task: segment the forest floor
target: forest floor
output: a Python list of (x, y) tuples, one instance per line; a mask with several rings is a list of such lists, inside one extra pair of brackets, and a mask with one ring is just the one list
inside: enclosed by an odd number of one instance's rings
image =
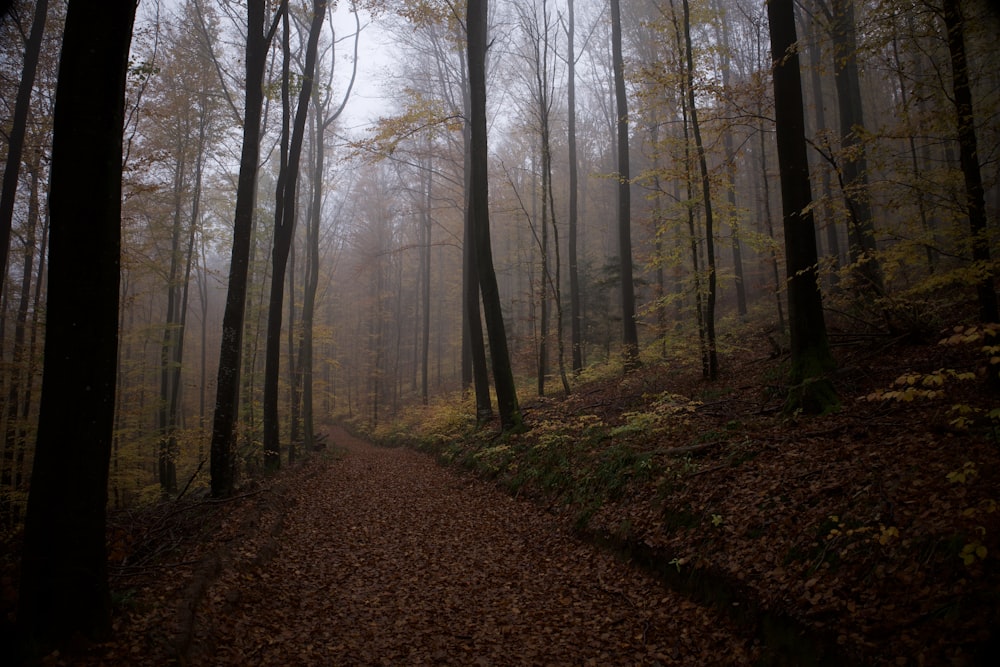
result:
[[(379, 448), (337, 430), (333, 435), (332, 455), (286, 471), (228, 502), (201, 501), (178, 504), (152, 522), (147, 514), (130, 524), (121, 516), (111, 558), (125, 562), (113, 568), (117, 611), (113, 641), (50, 656), (42, 664), (101, 665), (528, 665), (747, 664), (759, 652), (752, 637), (719, 613), (663, 588), (653, 577), (570, 534), (558, 518), (529, 501), (515, 498), (462, 472), (438, 466), (430, 456), (410, 450)], [(148, 550), (170, 548), (153, 559)]]
[(859, 334), (832, 326), (838, 369), (831, 378), (842, 403), (837, 410), (817, 417), (784, 411), (786, 354), (766, 332), (747, 330), (720, 341), (720, 378), (704, 380), (696, 350), (672, 348), (668, 361), (648, 360), (637, 372), (578, 378), (572, 395), (524, 398), (522, 406), (530, 431), (500, 438), (495, 429), (454, 428), (433, 416), (375, 432), (383, 443), (407, 443), (492, 480), (514, 496), (531, 498), (574, 528), (575, 534), (628, 558), (691, 599), (723, 611), (759, 643), (758, 664), (996, 665), (1000, 647), (1000, 392), (995, 377), (1000, 364), (998, 331), (962, 325), (915, 335)]
[[(413, 447), (377, 447), (334, 427), (327, 452), (242, 489), (233, 499), (188, 498), (133, 512), (113, 512), (109, 532), (115, 631), (112, 641), (50, 656), (45, 664), (328, 665), (994, 665), (1000, 650), (1000, 445), (1000, 392), (988, 378), (1000, 360), (992, 335), (960, 327), (922, 341), (834, 334), (839, 369), (833, 378), (842, 403), (837, 411), (816, 418), (782, 411), (784, 356), (763, 333), (722, 342), (720, 379), (706, 382), (689, 354), (630, 373), (578, 378), (573, 395), (522, 400), (530, 431), (511, 436), (471, 423), (469, 405), (432, 406), (371, 435), (383, 443)], [(17, 573), (3, 569), (3, 612), (10, 619)]]

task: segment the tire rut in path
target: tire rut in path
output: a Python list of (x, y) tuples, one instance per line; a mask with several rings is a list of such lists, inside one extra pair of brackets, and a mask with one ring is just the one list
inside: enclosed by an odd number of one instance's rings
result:
[(528, 502), (515, 499), (492, 486), (437, 465), (430, 457), (410, 450), (376, 448), (339, 430), (333, 439), (347, 454), (290, 492), (296, 495), (272, 560), (251, 570), (224, 573), (212, 588), (216, 590), (199, 612), (199, 621), (208, 627), (212, 639), (191, 655), (189, 664), (270, 665), (562, 665), (747, 664), (757, 653), (750, 640), (727, 619), (668, 590), (643, 573), (570, 536), (557, 519)]

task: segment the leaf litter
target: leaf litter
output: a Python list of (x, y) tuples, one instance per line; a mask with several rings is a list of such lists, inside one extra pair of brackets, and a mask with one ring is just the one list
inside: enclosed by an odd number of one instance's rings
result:
[(73, 656), (50, 656), (50, 664), (321, 665), (615, 665), (748, 664), (759, 652), (752, 637), (722, 614), (666, 589), (651, 576), (572, 535), (558, 516), (459, 471), (440, 467), (429, 456), (410, 450), (377, 448), (338, 429), (333, 439), (344, 455), (285, 471), (256, 494), (219, 508), (204, 522), (217, 528), (206, 540), (179, 545), (172, 555), (185, 565), (153, 569), (117, 586), (136, 586), (128, 606), (117, 615), (115, 639)]

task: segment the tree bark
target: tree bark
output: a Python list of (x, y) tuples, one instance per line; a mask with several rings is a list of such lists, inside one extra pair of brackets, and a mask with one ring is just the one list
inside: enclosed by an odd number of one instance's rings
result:
[(120, 272), (121, 191), (125, 77), (136, 5), (134, 0), (109, 0), (99, 3), (71, 0), (67, 11), (56, 97), (49, 203), (50, 235), (45, 361), (38, 434), (25, 528), (18, 614), (21, 638), (31, 655), (66, 641), (78, 633), (99, 640), (110, 633), (110, 607), (105, 540), (107, 492), (115, 398)]
[(973, 260), (983, 275), (976, 285), (981, 321), (986, 324), (1000, 321), (987, 233), (987, 222), (984, 189), (979, 161), (972, 95), (968, 75), (968, 66), (964, 34), (964, 17), (962, 13), (960, 0), (944, 0), (944, 19), (951, 62), (953, 82), (953, 99), (956, 110), (961, 169), (963, 174), (965, 191), (965, 206), (971, 232)]
[(835, 367), (828, 341), (818, 280), (815, 232), (810, 205), (812, 201), (805, 136), (805, 128), (793, 0), (769, 0), (768, 11), (773, 67), (773, 81), (775, 104), (775, 125), (779, 164), (784, 226), (791, 344), (790, 391), (785, 409), (819, 413), (834, 408), (838, 401), (831, 383), (824, 375)]
[(631, 239), (631, 224), (628, 110), (624, 73), (620, 0), (611, 0), (612, 34), (612, 51), (617, 118), (618, 198), (618, 239), (621, 282), (622, 320), (623, 331), (622, 346), (623, 363), (626, 373), (640, 366), (636, 316)]
[(693, 51), (690, 27), (690, 13), (688, 0), (683, 0), (684, 32), (686, 59), (686, 84), (691, 123), (701, 178), (703, 205), (705, 216), (705, 234), (707, 263), (707, 290), (704, 317), (708, 361), (706, 377), (711, 380), (716, 380), (718, 373), (718, 364), (716, 344), (715, 313), (717, 285), (716, 262), (714, 244), (714, 222), (711, 193), (710, 180), (698, 116), (694, 88), (694, 74)]
[[(301, 348), (299, 353), (300, 375), (302, 383), (302, 404), (303, 442), (306, 447), (311, 448), (315, 445), (314, 400), (313, 376), (314, 372), (314, 327), (316, 294), (318, 289), (320, 257), (319, 246), (320, 226), (322, 218), (323, 182), (325, 155), (324, 132), (343, 112), (355, 84), (358, 62), (358, 49), (361, 26), (359, 14), (355, 11), (355, 30), (351, 78), (339, 106), (330, 115), (326, 115), (330, 99), (320, 101), (319, 86), (313, 85), (312, 91), (315, 119), (315, 161), (313, 174), (311, 215), (309, 223), (307, 272), (304, 287), (301, 334)], [(327, 397), (331, 385), (329, 374), (330, 365), (327, 363)], [(330, 413), (332, 406), (328, 405), (325, 412)], [(332, 77), (333, 68), (332, 64), (329, 72)], [(315, 75), (319, 76), (319, 66)]]
[(174, 445), (176, 441), (175, 430), (176, 425), (171, 418), (173, 407), (171, 400), (172, 365), (174, 361), (174, 350), (177, 344), (178, 308), (178, 284), (177, 277), (181, 260), (180, 251), (181, 222), (183, 211), (183, 192), (186, 181), (188, 144), (190, 125), (187, 115), (183, 116), (174, 147), (173, 204), (173, 216), (168, 274), (166, 311), (160, 353), (160, 377), (157, 428), (159, 437), (158, 452), (158, 475), (162, 491), (167, 494), (176, 492), (176, 471)]
[(463, 387), (473, 386), (476, 402), (477, 422), (483, 423), (492, 417), (492, 405), (489, 388), (488, 367), (484, 343), (480, 305), (480, 279), (477, 258), (475, 223), (473, 219), (471, 123), (472, 101), (470, 80), (467, 76), (463, 82), (463, 101), (467, 120), (463, 129), (464, 191), (465, 211), (463, 237), (463, 350), (462, 374)]
[(263, 99), (263, 79), (269, 40), (264, 31), (266, 0), (247, 0), (248, 28), (245, 52), (246, 80), (242, 151), (238, 184), (232, 249), (226, 305), (224, 312), (211, 450), (211, 487), (213, 497), (227, 497), (232, 493), (235, 480), (233, 446), (234, 432), (239, 400), (242, 343), (255, 201)]
[(476, 252), (475, 256), (492, 360), (494, 380), (502, 429), (506, 431), (523, 429), (523, 422), (519, 407), (506, 337), (497, 280), (493, 265), (490, 237), (486, 102), (487, 0), (469, 0), (467, 8), (468, 60), (471, 115), (470, 140), (470, 213)]
[(296, 206), (296, 187), (306, 121), (316, 66), (318, 42), (326, 12), (327, 0), (314, 0), (312, 19), (308, 39), (303, 75), (290, 142), (286, 177), (284, 181), (283, 201), (284, 211), (275, 226), (267, 335), (263, 412), (264, 428), (264, 453), (265, 467), (273, 471), (280, 467), (280, 448), (278, 410), (278, 389), (285, 272), (295, 224)]

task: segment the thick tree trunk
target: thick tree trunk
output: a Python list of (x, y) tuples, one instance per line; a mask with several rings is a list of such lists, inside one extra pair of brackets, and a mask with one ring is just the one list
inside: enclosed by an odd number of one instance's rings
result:
[(237, 192), (233, 240), (226, 305), (224, 312), (211, 450), (211, 487), (213, 497), (225, 497), (231, 494), (234, 486), (234, 431), (239, 401), (241, 356), (256, 189), (263, 96), (263, 77), (266, 63), (268, 40), (264, 32), (266, 0), (247, 0), (248, 28), (245, 55), (246, 77), (243, 143)]
[(964, 34), (964, 18), (962, 14), (960, 0), (944, 0), (944, 18), (951, 61), (953, 81), (953, 99), (956, 110), (961, 169), (964, 177), (966, 212), (968, 216), (972, 241), (973, 260), (984, 276), (976, 285), (980, 312), (980, 320), (985, 323), (994, 323), (1000, 321), (997, 299), (993, 281), (993, 272), (988, 239), (984, 189), (979, 161), (972, 96), (968, 75), (968, 66)]
[(484, 423), (492, 417), (492, 405), (489, 388), (488, 365), (486, 356), (480, 306), (480, 279), (477, 258), (475, 224), (473, 218), (472, 190), (471, 117), (472, 102), (469, 79), (465, 75), (466, 66), (463, 62), (463, 105), (467, 120), (463, 129), (464, 191), (465, 210), (463, 236), (463, 329), (462, 374), (463, 388), (473, 387), (475, 393), (477, 422)]
[(305, 448), (310, 449), (314, 448), (314, 390), (313, 385), (315, 304), (319, 281), (319, 235), (322, 218), (323, 180), (325, 157), (325, 149), (323, 133), (324, 127), (322, 109), (316, 89), (313, 90), (314, 117), (315, 127), (313, 135), (314, 159), (312, 174), (312, 199), (307, 232), (307, 264), (304, 285), (301, 331), (301, 344), (299, 354), (302, 384), (302, 409), (303, 443)]
[(622, 37), (620, 0), (611, 0), (612, 34), (612, 51), (616, 104), (618, 145), (617, 149), (618, 189), (618, 243), (621, 280), (622, 321), (623, 330), (622, 349), (624, 367), (627, 372), (640, 366), (635, 301), (631, 239), (631, 223), (628, 109), (624, 73), (624, 63), (622, 53)]
[(316, 66), (319, 35), (322, 29), (327, 7), (327, 0), (314, 0), (312, 20), (308, 40), (303, 75), (290, 142), (286, 177), (283, 183), (283, 212), (275, 226), (267, 333), (263, 411), (265, 468), (276, 471), (280, 466), (280, 447), (278, 409), (278, 389), (285, 272), (294, 231), (296, 210), (296, 187), (306, 121)]
[[(319, 248), (320, 225), (322, 220), (323, 182), (325, 155), (324, 132), (342, 113), (350, 96), (357, 75), (358, 47), (361, 28), (359, 14), (355, 11), (355, 26), (352, 74), (349, 83), (339, 106), (331, 115), (325, 116), (329, 99), (321, 101), (319, 93), (320, 86), (314, 84), (312, 92), (315, 118), (315, 163), (312, 178), (312, 199), (309, 222), (307, 271), (304, 287), (301, 337), (301, 346), (299, 357), (302, 397), (303, 442), (308, 449), (315, 446), (314, 400), (315, 396), (313, 384), (314, 370), (314, 328), (316, 295), (318, 290), (320, 257)], [(332, 412), (331, 395), (332, 379), (330, 373), (330, 363), (326, 363), (325, 377), (327, 390), (325, 394), (325, 414)], [(317, 65), (316, 76), (318, 77), (321, 68)], [(330, 71), (331, 77), (333, 69), (331, 65)]]
[(775, 125), (779, 163), (785, 240), (792, 364), (790, 375), (791, 389), (785, 409), (819, 413), (830, 409), (837, 405), (837, 398), (831, 383), (824, 375), (835, 367), (828, 341), (818, 281), (816, 241), (811, 208), (812, 197), (809, 178), (799, 60), (795, 49), (797, 41), (792, 0), (769, 0), (768, 9), (773, 65), (773, 80), (775, 104)]
[(471, 174), (470, 183), (470, 214), (476, 251), (475, 256), (491, 354), (494, 379), (501, 425), (505, 431), (522, 429), (523, 423), (517, 398), (504, 325), (498, 286), (493, 265), (490, 239), (486, 99), (487, 0), (469, 0), (467, 11), (469, 87), (471, 104), (470, 151)]
[(96, 3), (73, 0), (68, 5), (56, 97), (49, 203), (51, 231), (44, 374), (38, 434), (24, 536), (18, 615), (21, 639), (31, 654), (66, 641), (78, 633), (99, 640), (110, 633), (110, 602), (105, 541), (105, 518), (115, 399), (120, 267), (122, 144), (127, 60), (136, 6), (134, 0), (108, 0)]

